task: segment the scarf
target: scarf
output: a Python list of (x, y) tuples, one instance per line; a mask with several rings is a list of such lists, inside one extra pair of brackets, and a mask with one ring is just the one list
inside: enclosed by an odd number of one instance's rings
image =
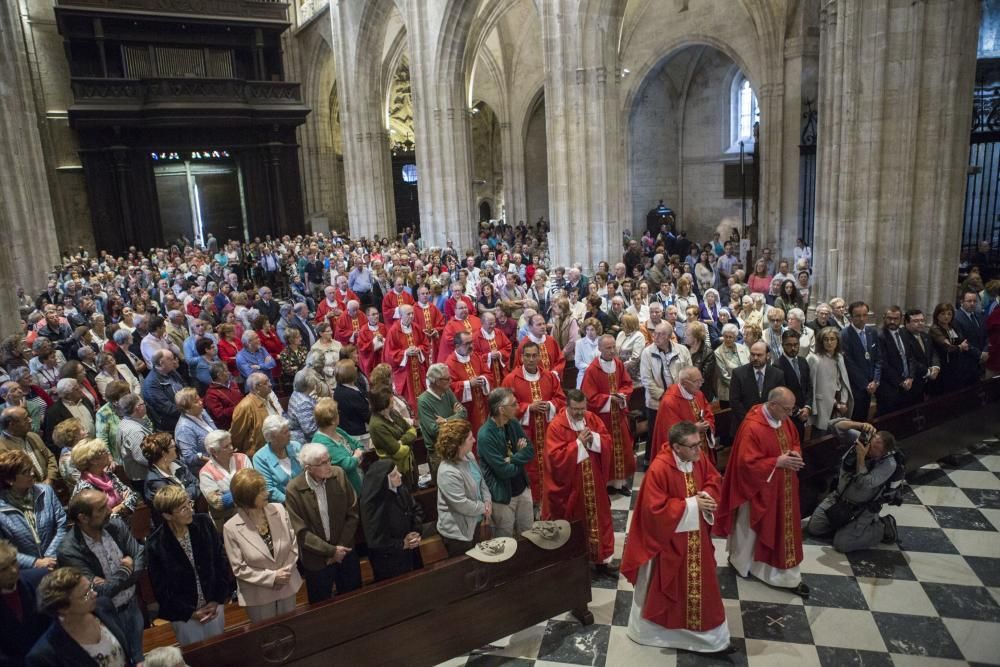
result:
[(107, 497), (108, 507), (113, 508), (119, 505), (123, 501), (114, 484), (114, 480), (106, 473), (103, 478), (89, 473), (81, 473), (81, 480), (90, 484), (95, 488), (105, 493)]

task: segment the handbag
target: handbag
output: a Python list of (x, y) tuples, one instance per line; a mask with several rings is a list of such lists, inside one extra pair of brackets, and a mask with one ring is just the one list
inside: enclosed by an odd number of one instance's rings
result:
[(846, 525), (855, 519), (860, 513), (863, 507), (839, 498), (834, 504), (826, 510), (826, 516), (830, 526), (831, 530), (835, 531)]

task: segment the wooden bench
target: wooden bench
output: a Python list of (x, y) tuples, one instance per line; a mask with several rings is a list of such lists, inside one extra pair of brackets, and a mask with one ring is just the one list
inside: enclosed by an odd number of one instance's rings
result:
[(223, 635), (185, 648), (185, 661), (193, 667), (232, 664), (236, 655), (242, 665), (323, 665), (334, 664), (400, 666), (436, 664), (569, 610), (587, 625), (594, 620), (587, 607), (592, 595), (584, 524), (575, 522), (569, 542), (557, 550), (543, 550), (521, 538), (515, 556), (505, 562), (488, 564), (463, 556), (431, 564), (425, 568), (256, 625), (243, 625), (227, 630)]

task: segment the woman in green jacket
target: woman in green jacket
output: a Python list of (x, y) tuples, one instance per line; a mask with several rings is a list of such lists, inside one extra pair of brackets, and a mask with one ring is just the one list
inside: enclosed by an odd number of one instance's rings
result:
[(339, 427), (339, 407), (334, 399), (327, 397), (318, 400), (313, 410), (317, 428), (311, 442), (325, 446), (329, 453), (331, 464), (342, 468), (345, 472), (346, 476), (356, 493), (360, 495), (362, 486), (362, 470), (360, 464), (365, 449), (360, 442)]
[(415, 467), (411, 446), (417, 436), (416, 427), (410, 425), (392, 409), (392, 394), (387, 389), (372, 389), (369, 395), (372, 413), (369, 428), (371, 442), (380, 458), (392, 459), (403, 476), (405, 482), (411, 490), (415, 487), (414, 471)]

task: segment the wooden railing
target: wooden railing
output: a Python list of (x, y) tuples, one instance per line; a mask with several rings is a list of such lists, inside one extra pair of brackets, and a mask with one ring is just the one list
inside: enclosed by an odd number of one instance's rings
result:
[(57, 0), (57, 7), (92, 10), (109, 10), (120, 12), (171, 14), (185, 16), (189, 15), (252, 19), (281, 22), (287, 22), (288, 3), (279, 0)]

